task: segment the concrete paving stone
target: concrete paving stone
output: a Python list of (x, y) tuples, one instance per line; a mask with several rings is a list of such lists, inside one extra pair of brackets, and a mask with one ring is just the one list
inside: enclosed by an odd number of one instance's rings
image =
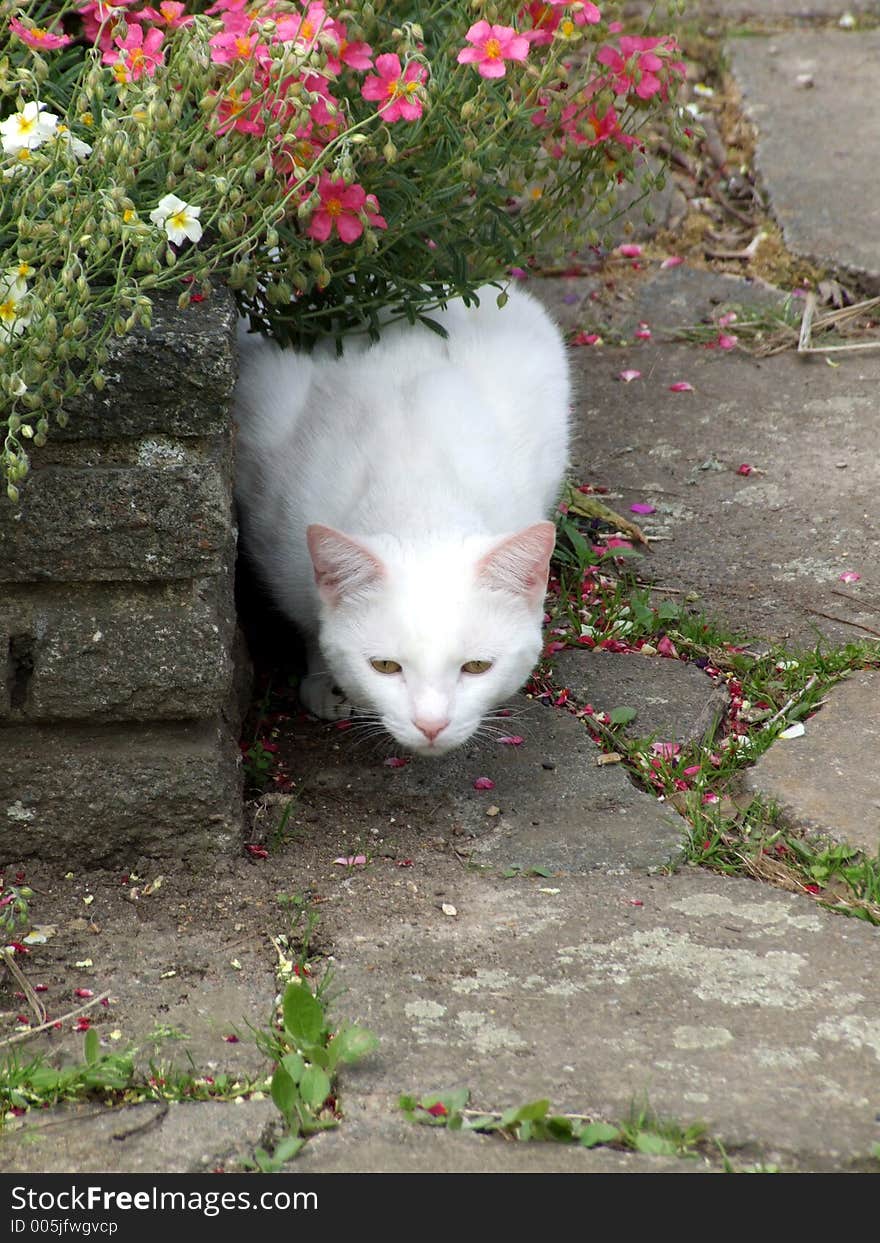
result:
[(745, 772), (748, 789), (778, 803), (789, 821), (797, 827), (845, 842), (871, 856), (880, 853), (880, 771), (877, 764), (880, 748), (880, 671), (864, 671), (854, 674), (830, 691), (823, 709), (807, 722), (804, 736), (792, 740), (778, 739), (752, 769)]
[(559, 653), (553, 658), (554, 684), (568, 688), (579, 705), (591, 704), (597, 711), (609, 712), (616, 707), (636, 708), (638, 715), (622, 732), (633, 737), (656, 736), (659, 740), (683, 743), (701, 740), (715, 729), (730, 698), (724, 685), (716, 685), (698, 666), (675, 659), (598, 651), (571, 651)]
[[(389, 824), (421, 824), (454, 837), (484, 864), (500, 867), (541, 867), (579, 874), (594, 869), (650, 869), (662, 867), (681, 852), (682, 822), (670, 811), (634, 787), (618, 767), (597, 767), (598, 750), (580, 723), (567, 711), (524, 701), (524, 714), (499, 721), (497, 725), (524, 739), (520, 746), (502, 745), (490, 738), (436, 760), (412, 760), (405, 768), (387, 768), (379, 757), (367, 765), (360, 754), (344, 746), (334, 753), (327, 747), (308, 762), (310, 796), (353, 799), (361, 832), (368, 842), (372, 834), (387, 833)], [(495, 782), (494, 789), (476, 790), (473, 781), (484, 776)]]
[(762, 38), (731, 39), (725, 47), (748, 114), (758, 129), (756, 165), (768, 193), (772, 212), (781, 225), (787, 245), (795, 253), (858, 280), (869, 293), (880, 294), (880, 209), (876, 172), (880, 162), (880, 31), (822, 31), (790, 31)]
[[(638, 569), (642, 578), (699, 597), (696, 606), (746, 636), (813, 648), (822, 635), (836, 643), (868, 638), (880, 628), (869, 596), (880, 580), (880, 528), (875, 503), (880, 487), (880, 462), (874, 449), (880, 354), (842, 355), (836, 368), (788, 353), (762, 359), (745, 354), (651, 341), (621, 348), (585, 347), (571, 351), (578, 399), (575, 413), (572, 474), (580, 481), (611, 487), (610, 505), (626, 514), (630, 502), (652, 502), (658, 511), (639, 523), (657, 541)], [(664, 329), (696, 322), (707, 291), (716, 289), (716, 278), (693, 271), (680, 310), (663, 318)], [(666, 277), (673, 276), (670, 290), (683, 290), (675, 269), (658, 275), (649, 287), (653, 301)], [(862, 581), (846, 587), (847, 599), (836, 596), (841, 572), (859, 571)], [(617, 379), (623, 369), (639, 369), (642, 378), (626, 384)], [(695, 391), (671, 393), (669, 385), (684, 379)], [(633, 311), (642, 318), (639, 293), (635, 291)], [(748, 476), (736, 473), (743, 463), (754, 468)], [(742, 294), (754, 288), (741, 282)], [(543, 282), (529, 285), (540, 293)]]
[[(878, 929), (825, 912), (810, 899), (769, 889), (752, 882), (689, 869), (674, 875), (625, 879), (598, 874), (552, 882), (494, 881), (462, 872), (448, 888), (459, 915), (449, 919), (437, 909), (428, 926), (358, 919), (340, 906), (333, 910), (335, 983), (344, 990), (337, 1009), (381, 1034), (381, 1047), (369, 1060), (345, 1072), (343, 1091), (346, 1113), (362, 1120), (364, 1142), (350, 1149), (350, 1169), (360, 1168), (374, 1136), (384, 1145), (388, 1118), (402, 1092), (417, 1096), (467, 1086), (473, 1108), (495, 1110), (547, 1097), (555, 1110), (615, 1121), (646, 1101), (659, 1114), (687, 1124), (701, 1120), (724, 1146), (793, 1168), (845, 1168), (880, 1139), (880, 966)], [(331, 1143), (327, 1146), (328, 1168), (340, 1168)], [(309, 1157), (311, 1168), (322, 1169), (320, 1148)], [(558, 1168), (570, 1168), (564, 1152)]]
[[(794, 23), (820, 23), (837, 22), (847, 14), (857, 18), (880, 18), (880, 0), (687, 0), (684, 16), (685, 20), (713, 21), (723, 26), (747, 22), (762, 28)], [(655, 22), (658, 26), (662, 24), (663, 10), (654, 0), (626, 0), (624, 11), (628, 17), (646, 16), (659, 8), (660, 20)]]
[(94, 1105), (39, 1112), (38, 1120), (7, 1129), (0, 1153), (0, 1174), (117, 1173), (206, 1173), (249, 1157), (278, 1114), (271, 1100), (232, 1102), (149, 1103), (115, 1109), (96, 1109)]

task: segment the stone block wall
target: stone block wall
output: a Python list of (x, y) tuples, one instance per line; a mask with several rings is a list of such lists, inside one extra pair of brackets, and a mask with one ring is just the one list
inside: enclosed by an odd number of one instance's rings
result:
[(220, 293), (181, 312), (175, 302), (157, 302), (152, 326), (114, 343), (104, 391), (91, 391), (69, 407), (67, 428), (52, 428), (48, 445), (34, 452), (19, 511), (0, 499), (0, 864), (34, 855), (76, 866), (88, 862), (131, 864), (137, 857), (192, 857), (234, 849), (241, 831), (241, 773), (237, 741), (246, 675), (238, 651), (233, 593), (235, 530), (232, 504), (231, 398), (235, 377), (235, 311), (230, 297)]

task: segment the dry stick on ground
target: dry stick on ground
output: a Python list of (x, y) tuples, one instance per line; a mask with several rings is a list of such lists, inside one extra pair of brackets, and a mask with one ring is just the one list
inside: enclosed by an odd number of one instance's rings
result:
[(831, 594), (865, 605), (872, 609), (880, 609), (880, 602), (868, 597), (857, 596), (840, 590), (832, 589)]
[(44, 1023), (47, 1017), (45, 1008), (22, 971), (14, 960), (13, 951), (8, 947), (3, 949), (0, 958), (23, 992), (37, 1019), (38, 1023)]
[(880, 631), (871, 628), (862, 624), (817, 610), (810, 608), (807, 611), (819, 617), (858, 629), (873, 636), (880, 638)]
[(818, 675), (812, 675), (801, 690), (789, 698), (780, 710), (771, 717), (768, 721), (764, 723), (763, 730), (767, 730), (779, 720), (782, 719), (795, 703), (806, 695), (816, 683), (818, 679)]
[(0, 1040), (0, 1049), (7, 1047), (25, 1040), (41, 1031), (54, 1027), (58, 1024), (63, 1023), (82, 1014), (105, 1000), (103, 996), (92, 1000), (82, 1006), (55, 1019), (49, 1020), (36, 1027), (15, 1034)]

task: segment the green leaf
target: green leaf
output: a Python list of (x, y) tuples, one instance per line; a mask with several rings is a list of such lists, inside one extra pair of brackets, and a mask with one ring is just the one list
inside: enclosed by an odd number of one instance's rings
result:
[(299, 1097), (296, 1085), (288, 1072), (282, 1065), (278, 1065), (272, 1077), (270, 1088), (272, 1100), (290, 1126)]
[(662, 621), (669, 621), (678, 619), (680, 615), (680, 606), (673, 602), (667, 600), (661, 602), (657, 610), (657, 616)]
[(635, 719), (638, 715), (637, 710), (626, 706), (620, 706), (612, 710), (609, 714), (609, 720), (612, 725), (626, 725)]
[(275, 1163), (279, 1165), (284, 1163), (296, 1156), (305, 1144), (305, 1139), (299, 1136), (290, 1135), (281, 1140), (274, 1150), (273, 1157)]
[(553, 874), (551, 869), (541, 866), (534, 866), (527, 869), (527, 874), (534, 877), (545, 878), (550, 878)]
[(289, 1075), (294, 1084), (298, 1084), (305, 1069), (305, 1064), (303, 1059), (298, 1053), (291, 1053), (286, 1055), (281, 1059), (280, 1064)]
[(324, 1019), (323, 1008), (311, 992), (307, 985), (290, 983), (285, 990), (282, 1005), (284, 1027), (295, 1043), (314, 1045), (319, 1043), (324, 1030)]
[(90, 1065), (95, 1063), (99, 1057), (100, 1044), (97, 1030), (92, 1028), (86, 1032), (84, 1040), (84, 1053), (85, 1061)]
[(649, 1132), (638, 1132), (634, 1139), (634, 1146), (637, 1151), (648, 1154), (677, 1155), (677, 1147), (673, 1141), (663, 1136)]
[(621, 1133), (618, 1128), (610, 1124), (599, 1122), (585, 1125), (578, 1135), (578, 1141), (583, 1146), (589, 1148), (617, 1141), (620, 1137)]
[(331, 1092), (331, 1080), (324, 1070), (315, 1066), (310, 1066), (305, 1070), (299, 1083), (299, 1093), (304, 1103), (315, 1112), (319, 1110)]
[(507, 1127), (521, 1123), (544, 1119), (549, 1111), (549, 1100), (544, 1099), (529, 1103), (519, 1107), (514, 1107), (504, 1112), (501, 1119), (501, 1126)]
[(372, 1053), (379, 1046), (379, 1041), (376, 1035), (367, 1029), (355, 1025), (341, 1029), (335, 1036), (330, 1047), (335, 1056), (336, 1061), (347, 1063), (353, 1063)]

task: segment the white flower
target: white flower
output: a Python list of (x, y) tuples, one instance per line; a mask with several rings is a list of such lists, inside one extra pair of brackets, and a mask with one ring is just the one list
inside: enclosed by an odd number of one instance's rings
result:
[(50, 138), (54, 137), (58, 120), (57, 115), (44, 111), (46, 105), (37, 101), (32, 101), (25, 104), (23, 109), (13, 114), (0, 123), (0, 137), (4, 153), (14, 155), (23, 150), (33, 150)]
[(167, 194), (159, 202), (157, 206), (150, 214), (151, 221), (158, 226), (163, 227), (171, 243), (179, 244), (186, 240), (196, 243), (202, 238), (203, 230), (198, 218), (202, 208), (189, 205), (172, 194)]
[(54, 136), (57, 142), (66, 144), (69, 151), (76, 159), (84, 159), (91, 153), (92, 149), (91, 145), (74, 136), (67, 126), (63, 125), (59, 125)]
[(29, 323), (31, 318), (26, 308), (27, 286), (24, 280), (18, 275), (16, 269), (0, 279), (0, 340), (21, 334)]

